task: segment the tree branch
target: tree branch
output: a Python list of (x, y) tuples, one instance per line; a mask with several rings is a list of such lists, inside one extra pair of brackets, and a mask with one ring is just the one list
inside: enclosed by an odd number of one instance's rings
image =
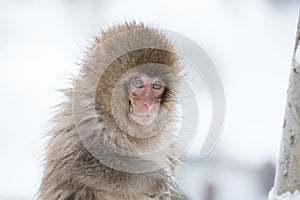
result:
[(293, 192), (300, 189), (300, 15), (299, 15), (297, 31), (291, 72), (290, 76), (289, 85), (287, 96), (287, 102), (286, 106), (282, 137), (279, 156), (279, 160), (277, 166), (275, 182), (275, 189), (278, 195), (280, 195), (288, 191)]

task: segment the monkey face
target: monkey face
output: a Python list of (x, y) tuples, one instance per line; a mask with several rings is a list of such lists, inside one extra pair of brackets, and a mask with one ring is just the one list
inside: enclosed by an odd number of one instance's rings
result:
[(152, 78), (144, 74), (140, 74), (133, 77), (129, 82), (127, 87), (129, 95), (129, 118), (135, 123), (139, 125), (144, 126), (152, 124), (157, 117), (160, 109), (161, 98), (165, 90), (165, 85), (162, 80), (157, 77), (156, 78)]
[(170, 123), (172, 112), (169, 110), (173, 107), (175, 99), (172, 92), (174, 87), (173, 80), (176, 76), (173, 71), (169, 67), (158, 64), (147, 64), (135, 68), (123, 74), (116, 83), (112, 93), (111, 105), (113, 118), (118, 127), (128, 134), (140, 138), (150, 137), (162, 131), (166, 124)]

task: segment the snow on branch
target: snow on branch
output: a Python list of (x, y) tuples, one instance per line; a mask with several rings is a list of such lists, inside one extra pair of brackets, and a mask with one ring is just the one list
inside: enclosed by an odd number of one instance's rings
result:
[(297, 189), (294, 193), (288, 192), (284, 193), (280, 195), (277, 195), (277, 191), (274, 189), (272, 189), (269, 194), (269, 196), (268, 200), (300, 200), (300, 194), (298, 190)]

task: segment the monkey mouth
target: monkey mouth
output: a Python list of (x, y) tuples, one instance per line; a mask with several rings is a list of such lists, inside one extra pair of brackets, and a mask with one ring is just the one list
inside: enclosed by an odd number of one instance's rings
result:
[(146, 115), (132, 114), (131, 117), (134, 122), (142, 126), (150, 125), (152, 122), (153, 121), (151, 116), (150, 115)]
[(132, 114), (139, 117), (151, 117), (149, 114), (145, 115), (141, 114)]

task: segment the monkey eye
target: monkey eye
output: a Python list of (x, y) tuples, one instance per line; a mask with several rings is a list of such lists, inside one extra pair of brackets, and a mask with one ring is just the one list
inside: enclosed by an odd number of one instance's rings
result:
[(144, 86), (142, 81), (139, 79), (137, 79), (133, 81), (133, 86), (136, 88), (142, 88)]
[(162, 84), (159, 82), (154, 82), (152, 86), (155, 90), (160, 90), (162, 88)]

